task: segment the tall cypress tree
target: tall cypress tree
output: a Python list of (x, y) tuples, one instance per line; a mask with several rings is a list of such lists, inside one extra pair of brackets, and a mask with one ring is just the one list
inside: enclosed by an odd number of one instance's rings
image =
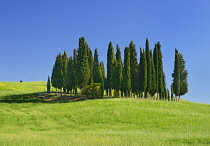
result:
[(92, 54), (91, 48), (88, 47), (88, 53), (87, 51), (88, 57), (88, 61), (90, 72), (89, 84), (93, 82), (93, 64), (94, 60)]
[(186, 94), (188, 91), (188, 84), (187, 79), (188, 73), (185, 66), (185, 62), (187, 62), (183, 59), (183, 55), (181, 53), (180, 54), (176, 48), (175, 51), (175, 58), (174, 69), (174, 73), (172, 74), (173, 80), (173, 90), (176, 97), (179, 96), (180, 99), (180, 96)]
[(70, 55), (68, 62), (67, 73), (66, 84), (66, 88), (68, 91), (72, 91), (74, 88), (75, 77), (75, 73), (73, 61), (73, 57), (71, 56)]
[(171, 85), (171, 100), (174, 100), (174, 96), (173, 87), (173, 82)]
[(172, 75), (173, 79), (173, 90), (176, 97), (180, 95), (180, 67), (179, 54), (177, 49), (175, 49), (175, 55), (174, 70), (174, 74)]
[(68, 61), (68, 57), (66, 52), (64, 50), (64, 54), (62, 56), (62, 64), (63, 62), (62, 66), (63, 78), (63, 91), (66, 92), (66, 85), (67, 73)]
[(118, 73), (118, 67), (119, 69), (118, 65), (118, 61), (114, 58), (113, 68), (112, 75), (112, 86), (114, 90), (114, 96), (117, 97), (118, 97), (119, 88)]
[(101, 69), (99, 65), (98, 56), (98, 54), (97, 47), (94, 52), (94, 61), (93, 65), (94, 63), (93, 68), (93, 77), (94, 83), (102, 83), (103, 82), (103, 78), (102, 75), (103, 77)]
[(55, 67), (55, 75), (56, 73), (55, 78), (56, 86), (59, 90), (60, 88), (61, 98), (62, 96), (62, 91), (64, 79), (63, 78), (63, 74), (62, 67), (63, 69), (62, 65), (63, 67), (62, 59), (62, 55), (59, 53), (56, 58)]
[(159, 59), (158, 61), (159, 55), (157, 45), (156, 43), (153, 51), (153, 60), (155, 72), (154, 78), (156, 85), (155, 83), (154, 89), (154, 93), (158, 93), (159, 89), (159, 84), (158, 75), (159, 61), (158, 63)]
[(122, 86), (121, 88), (122, 84), (122, 74), (123, 76), (122, 72), (123, 70), (122, 66), (122, 62), (121, 53), (119, 45), (117, 45), (116, 50), (117, 50), (116, 53), (117, 69), (116, 74), (118, 75), (116, 76), (117, 82), (117, 97), (119, 97), (119, 90), (121, 90)]
[(152, 51), (150, 49), (150, 53), (151, 65), (151, 83), (152, 81), (151, 86), (150, 93), (153, 97), (155, 95), (156, 91), (156, 73), (154, 64)]
[(49, 95), (50, 92), (51, 82), (50, 81), (50, 77), (48, 76), (47, 87), (47, 91)]
[(136, 93), (138, 89), (137, 83), (138, 84), (137, 80), (138, 76), (138, 64), (137, 57), (136, 46), (133, 41), (131, 41), (129, 46), (130, 50), (130, 64), (131, 74), (130, 72), (131, 76), (131, 86), (132, 92), (135, 92)]
[(125, 95), (130, 96), (131, 85), (131, 81), (130, 68), (130, 49), (129, 47), (125, 47), (124, 54), (124, 63), (123, 78), (123, 86), (125, 94)]
[(187, 92), (188, 94), (188, 83), (187, 79), (188, 75), (188, 71), (186, 70), (186, 66), (185, 65), (186, 61), (184, 59), (182, 54), (180, 53), (179, 52), (180, 66), (180, 96), (185, 95)]
[(146, 38), (146, 46), (145, 44), (146, 48), (146, 54), (147, 68), (147, 83), (146, 94), (149, 93), (151, 93), (152, 87), (152, 67), (151, 58), (149, 44), (148, 38)]
[(114, 60), (114, 48), (111, 41), (110, 42), (108, 46), (107, 59), (107, 87), (109, 90), (109, 96), (112, 96), (112, 76)]
[(51, 81), (52, 87), (56, 88), (56, 93), (57, 91), (56, 78), (56, 70), (55, 72), (56, 67), (54, 63), (51, 77)]
[(77, 81), (79, 86), (82, 90), (83, 92), (83, 88), (88, 84), (90, 76), (90, 71), (88, 59), (88, 46), (87, 42), (86, 42), (84, 37), (80, 37), (82, 38), (79, 38), (79, 44), (78, 53), (77, 64), (78, 62), (77, 67)]
[(102, 76), (102, 83), (101, 94), (102, 98), (104, 94), (104, 90), (106, 87), (106, 77), (105, 72), (104, 63), (102, 62), (101, 61), (99, 65), (101, 70)]
[(78, 58), (77, 49), (74, 49), (73, 52), (73, 61), (72, 65), (73, 63), (73, 68), (71, 72), (73, 73), (71, 73), (72, 75), (72, 79), (71, 80), (73, 81), (73, 85), (72, 88), (73, 86), (75, 97), (77, 93), (77, 88), (78, 84), (77, 75), (76, 71), (78, 66), (78, 59), (77, 61)]
[(139, 76), (140, 82), (139, 80), (140, 84), (140, 92), (145, 93), (147, 86), (147, 67), (146, 54), (142, 48), (140, 48), (140, 59), (139, 70), (139, 74), (140, 78)]
[(164, 76), (163, 65), (162, 60), (163, 56), (162, 55), (160, 42), (158, 42), (156, 48), (157, 46), (156, 54), (157, 52), (157, 58), (154, 59), (157, 59), (156, 67), (157, 71), (156, 69), (157, 77), (157, 81), (158, 91), (160, 99), (163, 99), (164, 97), (165, 90), (166, 88), (165, 89)]

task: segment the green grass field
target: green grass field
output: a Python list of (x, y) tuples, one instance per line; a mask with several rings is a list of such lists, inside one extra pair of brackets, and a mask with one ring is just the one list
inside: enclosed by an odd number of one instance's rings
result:
[[(210, 105), (206, 104), (200, 104), (188, 102), (174, 102), (162, 101), (140, 100), (132, 98), (114, 98), (112, 99), (107, 99), (85, 100), (77, 102), (47, 102), (9, 103), (0, 102), (0, 145), (3, 146), (13, 145), (17, 146), (22, 145), (26, 146), (43, 145), (60, 145), (123, 145), (203, 145), (210, 145)], [(16, 90), (20, 88), (18, 82)], [(34, 83), (35, 86), (40, 83)]]
[(0, 97), (8, 96), (13, 95), (18, 95), (32, 93), (42, 92), (46, 91), (46, 85), (47, 83), (43, 81), (38, 81), (40, 82), (0, 82)]

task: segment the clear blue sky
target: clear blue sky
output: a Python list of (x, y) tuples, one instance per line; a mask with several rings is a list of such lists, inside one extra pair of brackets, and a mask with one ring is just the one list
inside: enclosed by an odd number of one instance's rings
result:
[(79, 37), (84, 36), (92, 50), (98, 48), (100, 61), (106, 62), (106, 53), (109, 41), (111, 40), (115, 46), (119, 44), (122, 52), (132, 39), (137, 46), (138, 55), (140, 47), (145, 47), (145, 40), (148, 36), (151, 49), (154, 49), (154, 44), (161, 41), (164, 65), (168, 87), (171, 83), (171, 73), (173, 72), (174, 60), (174, 49), (176, 48), (183, 54), (186, 61), (186, 66), (189, 72), (189, 93), (182, 97), (188, 100), (197, 102), (210, 103), (210, 32), (210, 0), (0, 0), (0, 81), (46, 81), (48, 75), (51, 75), (51, 71), (55, 60), (55, 56), (60, 52), (66, 51), (68, 55), (71, 55), (73, 49), (78, 47), (78, 41)]

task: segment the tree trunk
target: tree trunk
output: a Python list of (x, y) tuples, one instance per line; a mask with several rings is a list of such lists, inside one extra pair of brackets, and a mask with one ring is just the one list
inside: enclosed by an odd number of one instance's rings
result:
[(75, 88), (74, 91), (75, 97), (77, 93), (77, 88)]
[(109, 88), (109, 96), (113, 97), (112, 96), (112, 88)]
[(63, 101), (62, 91), (62, 87), (60, 90), (60, 98), (61, 96)]

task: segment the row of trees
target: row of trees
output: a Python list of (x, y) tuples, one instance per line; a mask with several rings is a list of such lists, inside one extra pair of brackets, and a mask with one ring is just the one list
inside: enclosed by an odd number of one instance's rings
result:
[[(51, 85), (57, 89), (61, 89), (60, 90), (62, 96), (62, 90), (65, 92), (72, 92), (77, 94), (77, 89), (80, 88), (82, 94), (86, 86), (92, 83), (101, 83), (101, 91), (105, 90), (107, 95), (112, 96), (113, 92), (115, 97), (124, 96), (130, 97), (133, 96), (145, 98), (151, 97), (157, 99), (166, 100), (173, 98), (174, 96), (179, 97), (184, 94), (188, 92), (187, 76), (188, 74), (185, 68), (185, 62), (182, 55), (176, 50), (175, 60), (175, 64), (174, 73), (172, 74), (173, 80), (171, 87), (171, 94), (169, 94), (169, 91), (166, 87), (165, 75), (163, 69), (162, 55), (160, 42), (156, 43), (153, 52), (150, 48), (148, 39), (146, 39), (146, 43), (145, 48), (140, 48), (140, 62), (138, 63), (136, 48), (136, 46), (132, 40), (129, 45), (130, 46), (124, 48), (124, 61), (122, 61), (121, 52), (119, 45), (116, 46), (116, 55), (111, 40), (108, 46), (107, 55), (107, 69), (105, 75), (105, 68), (103, 62), (99, 62), (98, 57), (98, 52), (96, 48), (93, 56), (90, 48), (84, 37), (80, 37), (79, 40), (79, 45), (78, 49), (74, 49), (73, 55), (68, 58), (66, 52), (57, 55), (55, 63), (53, 67), (51, 79)], [(101, 95), (103, 97), (103, 91)]]

